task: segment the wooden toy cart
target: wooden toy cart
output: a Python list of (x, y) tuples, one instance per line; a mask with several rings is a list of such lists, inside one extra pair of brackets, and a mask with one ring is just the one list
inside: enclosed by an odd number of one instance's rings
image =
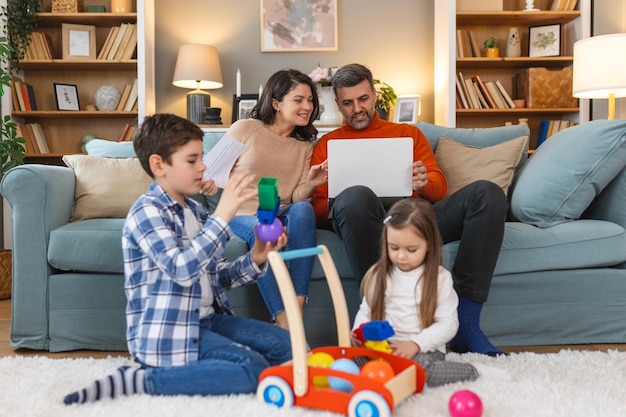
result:
[[(335, 265), (326, 247), (321, 245), (313, 248), (269, 253), (269, 260), (278, 284), (285, 307), (289, 325), (293, 357), (292, 361), (268, 368), (260, 374), (257, 397), (261, 402), (274, 404), (280, 407), (298, 406), (326, 410), (354, 417), (364, 417), (369, 416), (390, 417), (394, 408), (412, 394), (422, 392), (425, 385), (425, 374), (422, 368), (413, 361), (387, 353), (359, 347), (351, 347), (350, 332), (350, 324), (345, 297)], [(316, 348), (308, 353), (302, 316), (288, 270), (284, 261), (301, 257), (317, 255), (328, 283), (335, 312), (338, 337), (338, 346)], [(364, 376), (351, 374), (330, 368), (307, 366), (307, 356), (317, 352), (329, 353), (334, 359), (362, 357), (386, 360), (394, 370), (394, 377), (383, 384)], [(353, 388), (350, 392), (318, 387), (311, 382), (317, 377), (336, 377), (348, 382)]]

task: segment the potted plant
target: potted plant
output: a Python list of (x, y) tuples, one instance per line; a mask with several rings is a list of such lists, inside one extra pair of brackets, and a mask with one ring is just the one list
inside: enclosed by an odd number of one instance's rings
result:
[(499, 53), (498, 42), (494, 37), (489, 37), (489, 38), (485, 40), (483, 44), (485, 52), (485, 56), (489, 58), (494, 58), (499, 57)]
[(376, 92), (376, 98), (375, 107), (378, 113), (380, 118), (384, 120), (388, 120), (391, 109), (395, 103), (397, 96), (393, 88), (386, 83), (381, 81), (377, 79), (374, 79), (374, 85)]

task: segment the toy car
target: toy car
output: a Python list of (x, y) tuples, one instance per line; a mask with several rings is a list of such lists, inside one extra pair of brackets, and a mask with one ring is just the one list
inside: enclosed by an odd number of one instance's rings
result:
[[(425, 385), (425, 372), (418, 364), (410, 360), (388, 353), (360, 347), (351, 347), (348, 311), (343, 290), (333, 261), (326, 247), (321, 245), (313, 248), (269, 253), (269, 261), (275, 275), (284, 303), (289, 325), (293, 357), (292, 361), (268, 368), (260, 374), (257, 397), (261, 402), (274, 404), (280, 407), (299, 406), (327, 410), (353, 417), (377, 416), (390, 417), (394, 408), (412, 394), (422, 392)], [(307, 365), (307, 348), (302, 317), (290, 276), (285, 264), (285, 260), (314, 255), (318, 256), (328, 283), (335, 311), (339, 346), (320, 347), (314, 349), (309, 353), (326, 352), (335, 360), (342, 358), (388, 361), (394, 372), (394, 376), (383, 384), (365, 376), (349, 373), (336, 369)], [(350, 387), (349, 392), (321, 386), (312, 382), (319, 377), (340, 378)]]

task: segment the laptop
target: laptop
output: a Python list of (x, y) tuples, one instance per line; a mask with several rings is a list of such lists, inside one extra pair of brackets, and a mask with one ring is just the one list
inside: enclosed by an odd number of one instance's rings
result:
[(335, 139), (327, 141), (328, 161), (328, 193), (329, 199), (333, 199), (346, 188), (356, 185), (363, 185), (372, 189), (377, 196), (383, 198), (391, 197), (395, 198), (412, 196), (412, 191), (413, 138), (408, 137), (396, 138), (340, 139)]

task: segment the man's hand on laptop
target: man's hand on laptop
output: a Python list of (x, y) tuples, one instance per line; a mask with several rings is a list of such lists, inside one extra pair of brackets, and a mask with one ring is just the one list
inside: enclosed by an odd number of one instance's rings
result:
[(421, 160), (413, 161), (412, 189), (417, 193), (421, 192), (427, 184), (428, 180), (427, 171)]

